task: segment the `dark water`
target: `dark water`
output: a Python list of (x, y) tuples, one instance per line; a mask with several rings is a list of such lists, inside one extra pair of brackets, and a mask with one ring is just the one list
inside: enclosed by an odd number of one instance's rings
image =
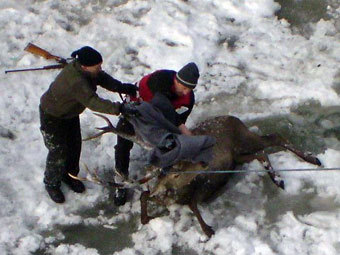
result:
[[(303, 215), (307, 215), (314, 212), (327, 211), (334, 211), (340, 208), (340, 204), (334, 198), (330, 197), (324, 198), (319, 197), (316, 192), (306, 193), (301, 191), (300, 194), (294, 195), (288, 195), (283, 192), (278, 195), (276, 187), (273, 186), (269, 179), (265, 183), (264, 191), (263, 193), (268, 199), (264, 206), (266, 211), (266, 218), (268, 222), (275, 222), (279, 217), (287, 212), (292, 212), (296, 216)], [(303, 190), (308, 190), (308, 188), (313, 188), (313, 186), (306, 184)]]
[(292, 31), (296, 33), (299, 33), (307, 37), (309, 37), (312, 31), (310, 24), (315, 23), (322, 19), (327, 20), (333, 19), (332, 10), (336, 10), (340, 5), (340, 1), (334, 0), (274, 0), (281, 5), (281, 9), (275, 14), (281, 19), (284, 18), (290, 23)]
[(274, 0), (281, 5), (281, 9), (277, 12), (277, 16), (281, 19), (281, 18), (285, 18), (291, 25), (296, 26), (300, 26), (306, 23), (311, 22), (317, 22), (321, 19), (328, 20), (332, 17), (327, 13), (327, 8), (328, 2), (324, 0)]
[(79, 243), (83, 245), (88, 248), (96, 248), (100, 254), (111, 254), (116, 251), (120, 251), (126, 247), (130, 247), (134, 245), (133, 244), (130, 234), (138, 230), (137, 229), (136, 218), (132, 218), (132, 220), (120, 222), (116, 224), (114, 229), (106, 228), (102, 226), (88, 226), (84, 225), (64, 226), (60, 230), (65, 236), (65, 240), (70, 244), (74, 244)]
[(292, 113), (288, 115), (274, 116), (263, 119), (253, 120), (247, 123), (248, 126), (257, 126), (259, 129), (259, 134), (268, 134), (274, 131), (280, 134), (291, 142), (297, 147), (317, 154), (322, 152), (327, 148), (339, 149), (340, 133), (340, 106), (328, 107), (321, 107), (319, 103), (311, 101), (300, 105), (292, 110)]
[[(59, 240), (47, 245), (51, 247), (56, 247), (61, 244), (66, 244), (70, 245), (75, 244), (80, 244), (87, 248), (93, 248), (97, 250), (100, 255), (112, 254), (117, 251), (120, 251), (127, 247), (133, 247), (133, 243), (131, 238), (131, 234), (137, 231), (139, 224), (139, 215), (131, 215), (128, 220), (122, 220), (112, 225), (107, 226), (105, 223), (101, 224), (90, 224), (60, 225), (55, 226), (52, 231), (47, 231), (42, 235), (46, 237), (64, 236)], [(116, 208), (113, 203), (112, 196), (110, 196), (107, 201), (99, 204), (92, 208), (80, 211), (78, 214), (84, 219), (99, 218), (103, 217), (106, 219), (112, 219), (118, 214)], [(35, 255), (48, 254), (48, 247), (44, 247), (34, 253)]]

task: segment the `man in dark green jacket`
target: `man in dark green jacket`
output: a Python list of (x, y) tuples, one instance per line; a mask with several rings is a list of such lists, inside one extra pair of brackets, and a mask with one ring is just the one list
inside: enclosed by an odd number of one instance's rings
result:
[(75, 60), (67, 65), (59, 74), (52, 83), (49, 88), (42, 96), (40, 102), (40, 114), (41, 130), (45, 144), (49, 151), (47, 157), (44, 181), (46, 190), (53, 201), (57, 203), (63, 203), (65, 198), (60, 188), (61, 182), (65, 183), (74, 191), (81, 194), (85, 189), (83, 183), (70, 177), (68, 173), (77, 176), (79, 169), (79, 161), (81, 150), (81, 136), (79, 116), (86, 108), (103, 113), (117, 115), (121, 113), (129, 114), (129, 108), (118, 102), (113, 102), (101, 98), (96, 94), (97, 84), (110, 91), (122, 93), (134, 96), (136, 93), (136, 87), (131, 84), (124, 84), (110, 76), (101, 69), (102, 61), (102, 57), (100, 53), (91, 47), (87, 46), (71, 53)]

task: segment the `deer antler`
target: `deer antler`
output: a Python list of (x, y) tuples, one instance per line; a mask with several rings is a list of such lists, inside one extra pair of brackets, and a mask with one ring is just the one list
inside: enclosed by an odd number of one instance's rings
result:
[(88, 178), (81, 177), (75, 176), (69, 173), (67, 174), (72, 178), (81, 181), (87, 181), (95, 183), (99, 185), (108, 186), (116, 188), (120, 188), (124, 187), (124, 184), (117, 183), (109, 181), (105, 181), (99, 178), (97, 171), (93, 172), (91, 172), (86, 164), (84, 164), (85, 169), (91, 177), (90, 179)]
[(121, 183), (117, 183), (112, 181), (106, 181), (102, 179), (98, 176), (97, 171), (91, 172), (86, 164), (83, 164), (85, 169), (91, 177), (90, 178), (82, 177), (75, 176), (69, 173), (67, 174), (72, 178), (81, 181), (87, 181), (98, 184), (98, 185), (107, 186), (115, 188), (138, 188), (142, 187), (140, 185), (145, 183), (147, 182), (156, 176), (156, 174), (149, 174), (142, 178), (142, 179), (135, 181), (130, 179), (126, 179), (122, 182)]
[(95, 129), (102, 130), (102, 131), (94, 135), (87, 138), (83, 139), (83, 141), (86, 141), (99, 137), (104, 134), (110, 132), (116, 133), (119, 132), (112, 124), (110, 120), (105, 116), (100, 114), (94, 113), (96, 115), (102, 118), (106, 121), (108, 125), (106, 127), (98, 128)]
[(118, 130), (117, 129), (117, 128), (113, 126), (110, 120), (105, 116), (101, 114), (93, 113), (96, 115), (102, 118), (106, 121), (108, 125), (104, 127), (98, 128), (95, 129), (102, 130), (102, 131), (96, 134), (85, 139), (83, 139), (83, 141), (87, 141), (101, 136), (106, 133), (111, 132), (126, 139), (138, 144), (143, 148), (147, 150), (151, 150), (153, 147), (149, 144), (145, 142), (139, 137), (136, 135), (131, 135)]

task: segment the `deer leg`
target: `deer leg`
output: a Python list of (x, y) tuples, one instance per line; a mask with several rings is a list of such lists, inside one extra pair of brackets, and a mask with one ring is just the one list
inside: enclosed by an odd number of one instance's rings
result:
[(148, 191), (143, 191), (140, 198), (141, 208), (141, 223), (144, 225), (148, 223), (149, 221), (153, 219), (153, 217), (148, 216), (147, 209), (147, 202), (150, 196), (150, 192)]
[(321, 163), (318, 158), (314, 156), (309, 152), (303, 152), (297, 149), (285, 139), (280, 136), (281, 135), (275, 134), (269, 134), (271, 135), (261, 136), (261, 138), (266, 146), (266, 147), (273, 146), (279, 146), (284, 148), (292, 152), (305, 161), (315, 165), (321, 166)]
[(212, 227), (206, 224), (201, 215), (198, 209), (197, 205), (197, 201), (194, 199), (193, 199), (188, 206), (194, 214), (198, 220), (199, 223), (203, 231), (209, 238), (213, 235), (215, 234), (215, 232)]
[(237, 162), (240, 163), (246, 163), (251, 162), (251, 161), (256, 159), (257, 160), (264, 166), (266, 170), (269, 170), (268, 174), (275, 185), (276, 185), (280, 188), (284, 189), (284, 182), (281, 177), (280, 174), (274, 171), (269, 159), (266, 153), (263, 152), (258, 154), (241, 155), (237, 157)]
[(293, 145), (287, 143), (283, 145), (282, 146), (295, 154), (304, 160), (312, 164), (320, 166), (322, 165), (319, 159), (311, 154), (310, 152), (303, 152), (293, 147)]
[(274, 183), (276, 185), (280, 188), (284, 190), (284, 182), (282, 178), (278, 172), (273, 171), (273, 168), (271, 164), (267, 154), (263, 153), (263, 158), (264, 156), (265, 162), (263, 164), (266, 170), (269, 170), (268, 175), (269, 175), (271, 179)]

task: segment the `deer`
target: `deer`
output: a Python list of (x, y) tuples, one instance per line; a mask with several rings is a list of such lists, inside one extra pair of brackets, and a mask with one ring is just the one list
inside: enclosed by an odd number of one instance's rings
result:
[[(209, 238), (215, 233), (213, 228), (204, 221), (198, 208), (198, 204), (210, 201), (214, 196), (218, 195), (230, 178), (230, 173), (209, 174), (209, 171), (224, 169), (235, 170), (237, 166), (250, 162), (257, 159), (264, 167), (269, 176), (275, 185), (284, 190), (284, 181), (279, 174), (273, 168), (265, 151), (268, 147), (277, 147), (282, 150), (285, 149), (290, 151), (296, 155), (301, 159), (313, 165), (321, 166), (320, 160), (309, 152), (304, 152), (296, 148), (287, 140), (278, 134), (259, 135), (250, 131), (244, 123), (237, 117), (228, 115), (211, 118), (198, 123), (192, 130), (193, 135), (208, 135), (215, 138), (216, 142), (213, 148), (213, 160), (207, 165), (199, 163), (193, 163), (189, 161), (181, 161), (172, 166), (169, 172), (156, 171), (158, 167), (151, 167), (152, 171), (139, 181), (131, 181), (136, 185), (143, 184), (156, 177), (156, 180), (153, 185), (148, 185), (148, 190), (143, 190), (140, 197), (141, 219), (143, 226), (156, 217), (148, 215), (148, 202), (153, 201), (166, 207), (174, 203), (189, 207), (197, 219), (200, 226), (205, 235)], [(137, 131), (135, 135), (121, 133), (112, 125), (109, 119), (102, 115), (96, 114), (107, 122), (108, 126), (102, 128), (100, 133), (87, 139), (92, 139), (100, 136), (108, 132), (112, 132), (131, 140), (148, 150), (152, 149), (151, 145), (141, 140)]]

